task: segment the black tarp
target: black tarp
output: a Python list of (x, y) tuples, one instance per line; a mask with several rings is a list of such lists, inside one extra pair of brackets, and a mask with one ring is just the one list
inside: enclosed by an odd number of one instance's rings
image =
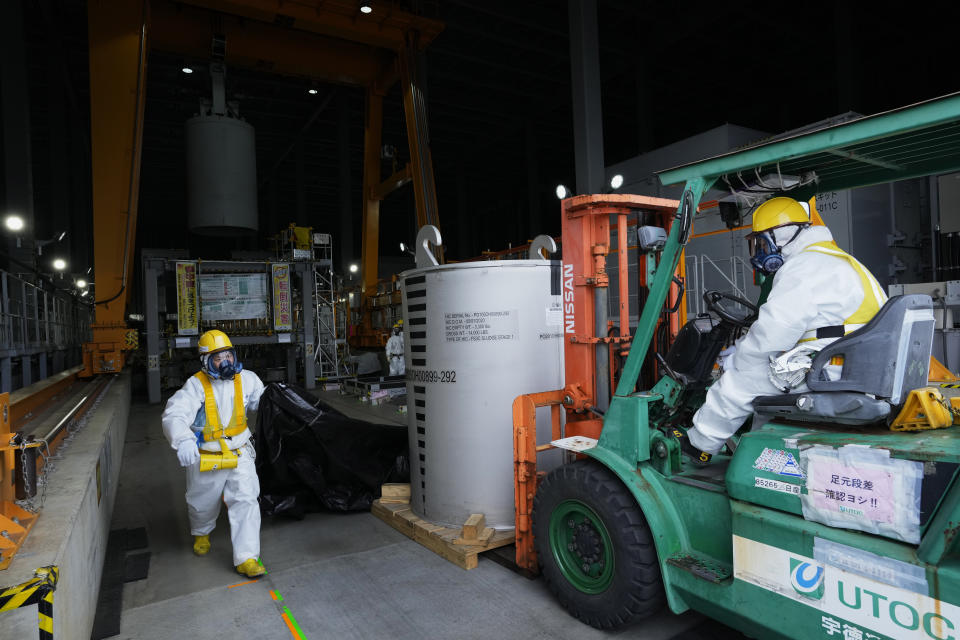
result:
[(259, 404), (256, 438), (256, 465), (261, 487), (261, 509), (267, 515), (281, 514), (300, 518), (306, 512), (324, 509), (335, 511), (368, 511), (373, 500), (379, 496), (381, 484), (392, 482), (409, 482), (407, 428), (402, 426), (370, 423), (349, 418), (298, 386), (273, 382), (266, 387)]

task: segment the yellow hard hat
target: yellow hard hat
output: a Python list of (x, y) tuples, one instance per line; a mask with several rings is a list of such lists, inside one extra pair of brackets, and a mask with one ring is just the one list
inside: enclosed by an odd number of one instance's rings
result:
[(786, 197), (775, 197), (765, 202), (754, 210), (752, 221), (752, 231), (756, 233), (769, 230), (787, 224), (809, 224), (811, 219), (801, 204), (792, 198)]
[(198, 340), (198, 350), (201, 355), (205, 355), (228, 349), (232, 349), (233, 346), (228, 336), (224, 332), (217, 330), (211, 330), (204, 333)]

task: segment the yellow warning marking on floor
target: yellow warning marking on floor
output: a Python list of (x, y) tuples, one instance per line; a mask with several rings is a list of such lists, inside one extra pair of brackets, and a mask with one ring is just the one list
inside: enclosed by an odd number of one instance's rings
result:
[(245, 582), (239, 583), (232, 585), (230, 585), (226, 588), (230, 589), (241, 586), (257, 582), (257, 580), (250, 580)]

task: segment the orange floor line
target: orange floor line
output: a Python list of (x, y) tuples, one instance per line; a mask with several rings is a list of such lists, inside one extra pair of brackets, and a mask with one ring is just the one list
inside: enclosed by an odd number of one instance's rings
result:
[(286, 613), (282, 613), (281, 615), (289, 629), (292, 635), (295, 640), (301, 640), (301, 636), (296, 630), (292, 622)]
[(228, 586), (227, 588), (230, 589), (241, 586), (253, 583), (258, 582), (258, 580), (252, 580), (244, 582)]

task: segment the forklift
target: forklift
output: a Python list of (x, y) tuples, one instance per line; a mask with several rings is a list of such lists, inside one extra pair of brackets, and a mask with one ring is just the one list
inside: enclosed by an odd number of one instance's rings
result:
[[(675, 432), (687, 430), (713, 379), (718, 352), (756, 319), (758, 305), (716, 290), (704, 294), (711, 314), (686, 321), (669, 345), (660, 340), (651, 348), (669, 298), (676, 299), (680, 258), (705, 191), (714, 188), (751, 195), (754, 204), (782, 194), (806, 202), (816, 194), (960, 170), (960, 97), (959, 93), (733, 152), (657, 173), (663, 185), (684, 184), (682, 194), (665, 226), (639, 225), (636, 236), (648, 279), (646, 300), (612, 396), (603, 384), (572, 385), (568, 370), (566, 389), (518, 397), (514, 404), (518, 565), (542, 573), (546, 584), (570, 614), (593, 627), (609, 629), (632, 623), (667, 606), (676, 614), (692, 609), (756, 638), (866, 640), (960, 638), (960, 437), (959, 398), (951, 400), (948, 386), (929, 381), (935, 319), (929, 295), (892, 296), (871, 321), (815, 353), (805, 379), (807, 391), (756, 398), (753, 415), (708, 466), (696, 467), (681, 455)], [(562, 205), (568, 218), (578, 208), (598, 205), (605, 225), (611, 208), (644, 209), (643, 198), (613, 195), (572, 197)], [(596, 355), (628, 341), (591, 326), (592, 339), (579, 327), (566, 341)], [(553, 444), (537, 446), (530, 431), (537, 406), (553, 407)], [(546, 473), (536, 471), (536, 453), (552, 446), (574, 451), (575, 459)], [(641, 373), (655, 359), (658, 378), (650, 389), (637, 390)], [(831, 381), (822, 371), (829, 362), (843, 362), (840, 379)], [(598, 283), (595, 273), (570, 277), (576, 286)], [(774, 280), (760, 276), (761, 305)], [(567, 276), (568, 242), (564, 237), (564, 280)], [(648, 205), (662, 210), (664, 200)]]

